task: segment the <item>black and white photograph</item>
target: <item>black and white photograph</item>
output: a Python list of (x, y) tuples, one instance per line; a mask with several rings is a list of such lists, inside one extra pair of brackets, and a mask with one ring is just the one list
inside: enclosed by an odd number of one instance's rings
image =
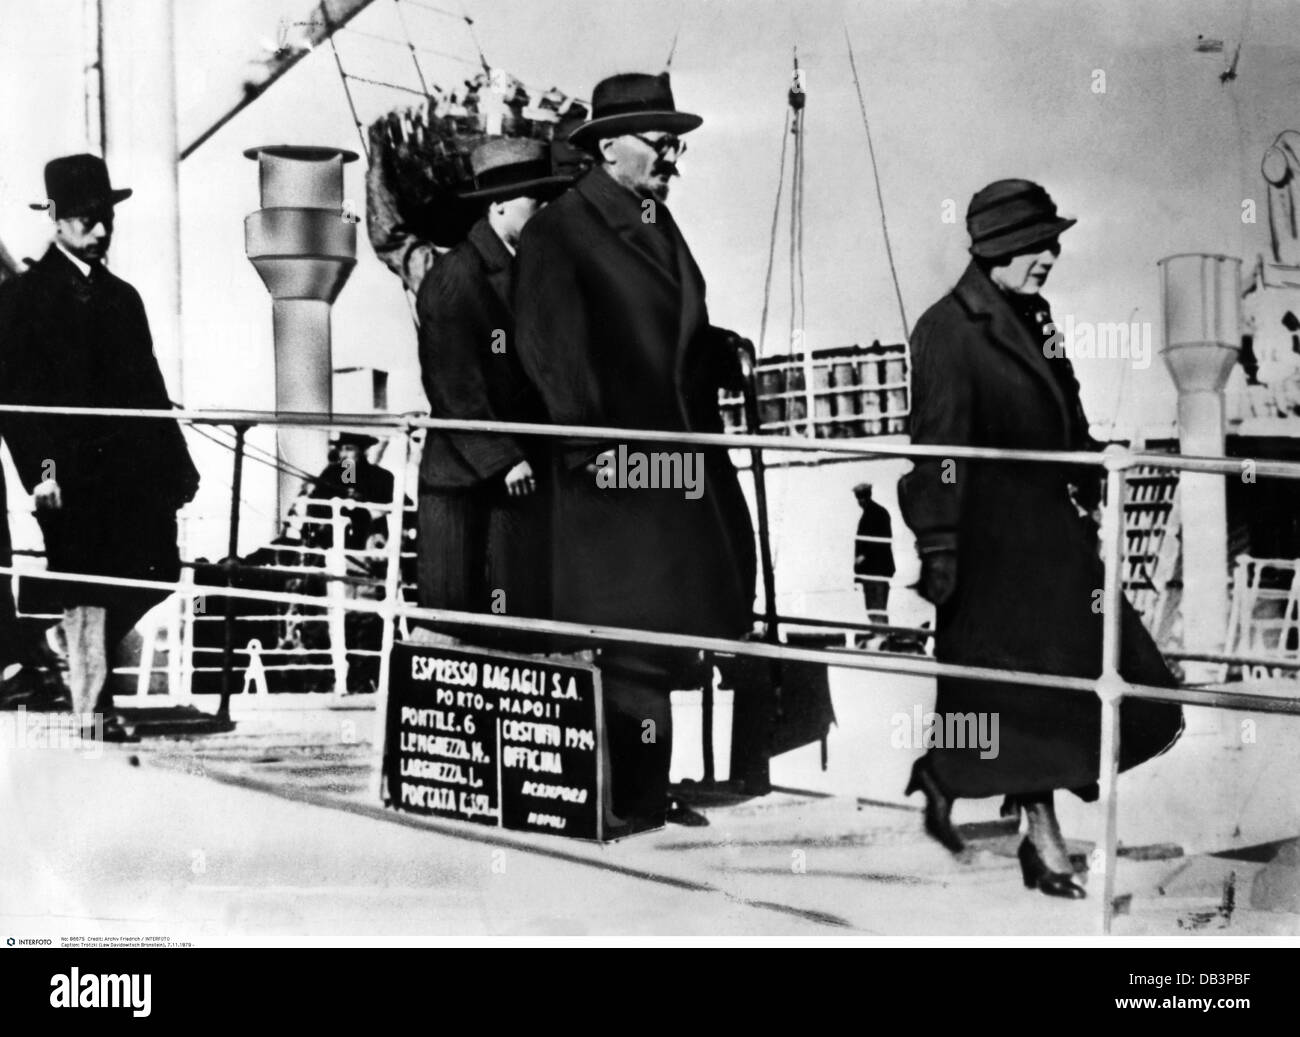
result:
[(55, 951), (38, 1002), (149, 1015), (149, 989), (99, 969), (93, 954), (130, 948), (184, 966), (184, 949), (605, 946), (1163, 948), (1092, 991), (1101, 1008), (1261, 1008), (1246, 966), (1206, 948), (1300, 945), (1300, 7), (1272, 0), (0, 0), (0, 952)]

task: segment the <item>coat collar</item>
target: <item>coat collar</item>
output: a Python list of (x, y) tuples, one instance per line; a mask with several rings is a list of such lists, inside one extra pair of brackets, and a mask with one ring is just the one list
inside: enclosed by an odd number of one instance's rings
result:
[(972, 317), (987, 320), (989, 324), (989, 338), (996, 345), (1012, 355), (1042, 380), (1055, 402), (1068, 430), (1072, 425), (1071, 409), (1042, 351), (1043, 343), (1035, 341), (1002, 292), (973, 261), (967, 268), (953, 291), (953, 295)]
[(68, 255), (55, 243), (51, 243), (37, 265), (46, 271), (59, 276), (84, 282), (88, 279)]
[(29, 273), (37, 274), (43, 278), (48, 285), (70, 292), (75, 299), (82, 302), (88, 301), (94, 291), (102, 291), (107, 285), (111, 276), (106, 267), (102, 267), (98, 278), (93, 283), (56, 244), (51, 243), (42, 257), (30, 268)]
[[(643, 208), (634, 195), (615, 181), (603, 167), (598, 166), (585, 175), (575, 188), (596, 210), (603, 220), (618, 233), (621, 239), (640, 256), (675, 289), (681, 285), (678, 275), (668, 268), (654, 252), (644, 244), (646, 234), (654, 232), (643, 221)], [(685, 274), (680, 262), (683, 243), (665, 203), (657, 203), (657, 218), (668, 220), (670, 230), (668, 237), (676, 251), (679, 268)]]
[(572, 190), (585, 199), (629, 248), (663, 279), (677, 299), (678, 325), (674, 364), (679, 405), (685, 422), (687, 411), (683, 375), (688, 347), (701, 323), (707, 323), (704, 282), (687, 245), (666, 204), (658, 203), (656, 214), (674, 257), (677, 272), (669, 270), (652, 250), (643, 244), (647, 233), (655, 233), (642, 220), (643, 209), (634, 195), (613, 180), (603, 167), (597, 166), (581, 179)]
[(469, 242), (481, 258), (489, 283), (506, 308), (513, 313), (514, 258), (491, 226), (487, 218), (483, 217), (474, 224), (468, 235)]

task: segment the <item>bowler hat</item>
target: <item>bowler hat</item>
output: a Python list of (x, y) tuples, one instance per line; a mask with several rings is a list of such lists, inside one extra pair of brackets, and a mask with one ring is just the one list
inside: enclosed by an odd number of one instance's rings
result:
[(677, 134), (689, 132), (702, 124), (702, 116), (676, 111), (668, 72), (657, 75), (638, 73), (625, 73), (612, 76), (598, 83), (593, 94), (591, 119), (573, 131), (568, 140), (576, 147), (593, 150), (600, 139), (645, 131), (662, 131)]
[(539, 195), (558, 194), (572, 182), (572, 177), (555, 174), (552, 150), (542, 141), (530, 138), (497, 137), (486, 140), (473, 150), (469, 159), (476, 189), (460, 194), (463, 199), (504, 200), (525, 195)]
[(971, 238), (970, 252), (975, 256), (988, 259), (1008, 257), (1033, 251), (1045, 245), (1078, 221), (1058, 216), (1056, 207), (1047, 191), (1029, 180), (1006, 179), (991, 183), (972, 197), (966, 216), (967, 228)]
[(44, 171), (46, 201), (29, 205), (32, 209), (45, 210), (53, 207), (55, 218), (66, 218), (85, 215), (118, 203), (131, 196), (133, 192), (129, 187), (116, 189), (111, 186), (107, 167), (103, 159), (93, 154), (79, 154), (53, 159), (46, 164)]

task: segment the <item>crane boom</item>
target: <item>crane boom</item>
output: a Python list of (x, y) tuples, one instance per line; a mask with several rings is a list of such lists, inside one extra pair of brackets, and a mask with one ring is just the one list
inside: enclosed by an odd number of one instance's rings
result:
[(225, 95), (217, 100), (223, 107), (216, 109), (216, 114), (205, 114), (200, 120), (200, 129), (181, 150), (179, 158), (184, 160), (235, 116), (264, 93), (316, 46), (329, 40), (332, 35), (368, 7), (374, 0), (320, 0), (300, 22), (306, 29), (299, 46), (279, 49), (274, 53), (252, 60), (256, 70), (237, 87), (238, 94)]

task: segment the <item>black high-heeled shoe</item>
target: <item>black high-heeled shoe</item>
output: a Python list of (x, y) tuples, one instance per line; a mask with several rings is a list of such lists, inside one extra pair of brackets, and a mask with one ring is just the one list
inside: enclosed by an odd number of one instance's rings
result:
[(914, 765), (905, 795), (910, 795), (917, 791), (923, 792), (926, 798), (924, 813), (925, 831), (956, 855), (964, 851), (965, 845), (951, 823), (952, 799), (934, 776), (926, 757), (921, 757)]
[(1018, 855), (1025, 887), (1031, 889), (1037, 889), (1047, 895), (1071, 899), (1082, 899), (1086, 897), (1086, 890), (1075, 882), (1072, 874), (1054, 872), (1050, 871), (1032, 842), (1027, 838), (1020, 844)]

